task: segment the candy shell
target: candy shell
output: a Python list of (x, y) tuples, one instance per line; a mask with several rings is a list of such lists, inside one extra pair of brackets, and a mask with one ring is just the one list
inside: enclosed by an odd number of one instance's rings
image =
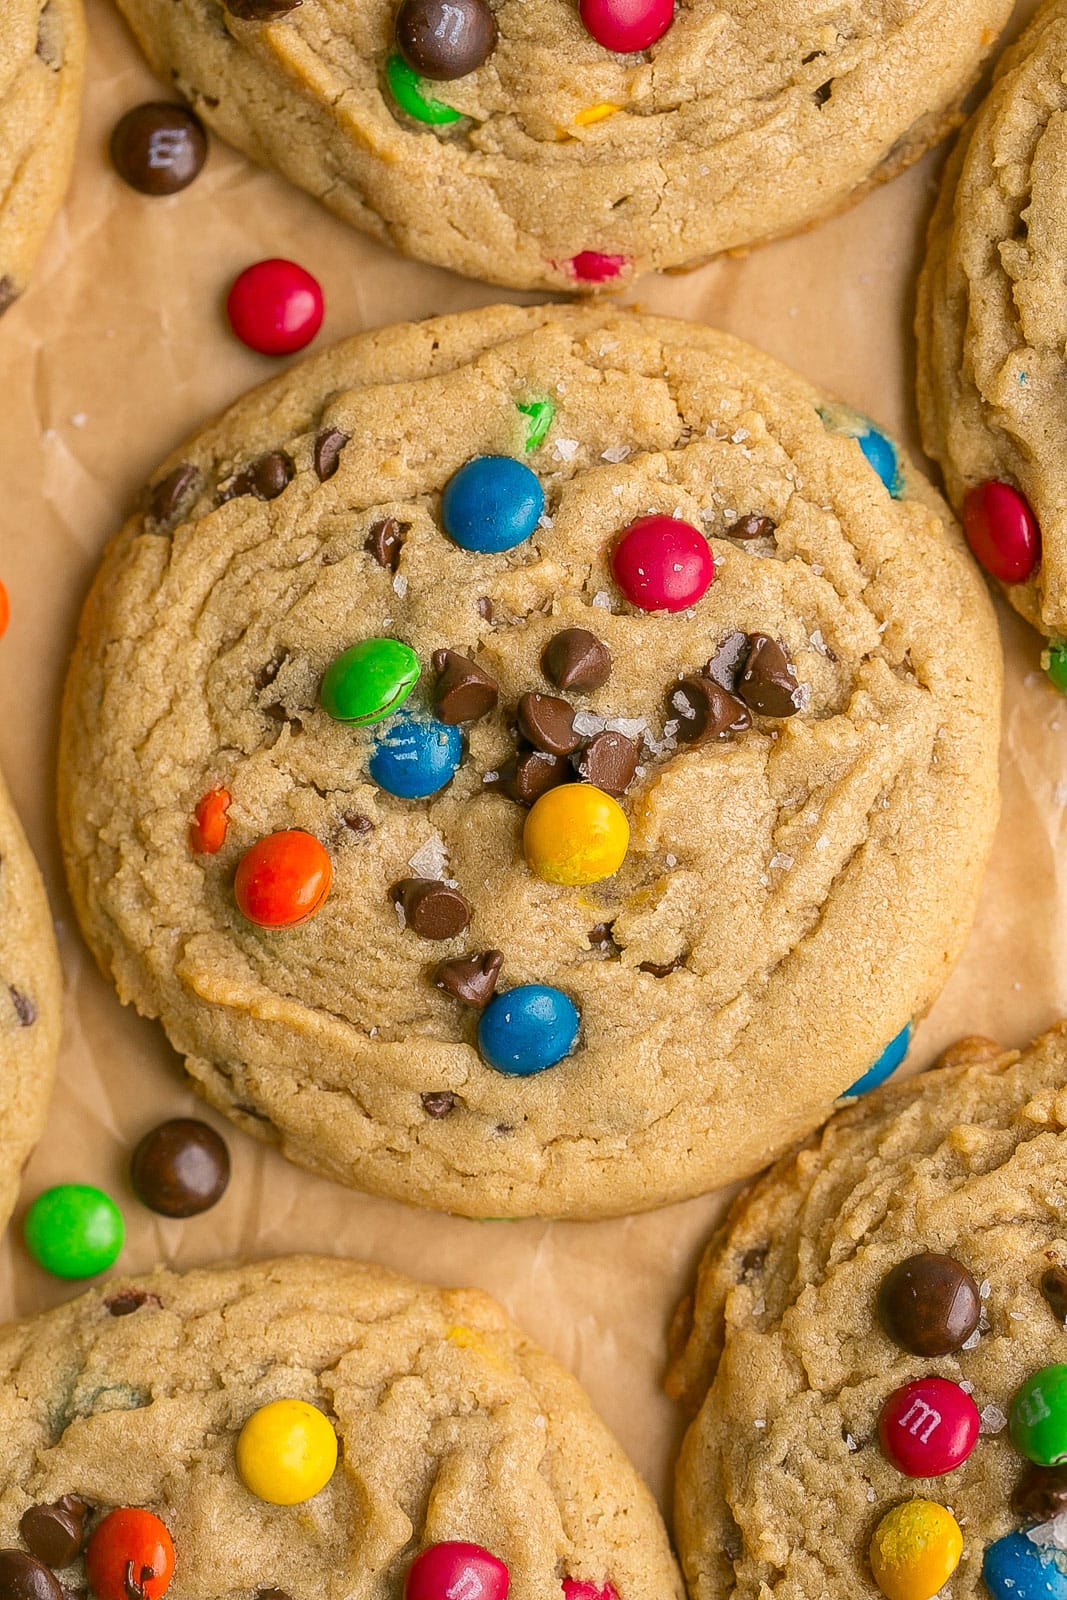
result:
[(600, 881), (617, 873), (625, 858), (629, 840), (629, 822), (617, 801), (595, 785), (565, 784), (548, 790), (535, 802), (526, 819), (523, 837), (524, 854), (531, 871), (545, 881), (567, 885), (583, 885)]
[(877, 1087), (887, 1079), (905, 1059), (911, 1038), (912, 1026), (910, 1021), (887, 1046), (871, 1067), (844, 1092), (844, 1097), (852, 1097), (865, 1094)]
[(303, 349), (315, 336), (321, 326), (324, 308), (322, 291), (316, 279), (298, 264), (283, 258), (269, 258), (246, 268), (233, 282), (227, 300), (227, 312), (233, 331), (239, 340), (257, 352), (272, 355), (290, 354)]
[(933, 1376), (918, 1379), (895, 1390), (884, 1403), (879, 1420), (879, 1438), (886, 1457), (902, 1472), (911, 1477), (934, 1477), (953, 1470), (966, 1460), (978, 1439), (980, 1420), (978, 1409), (971, 1396), (957, 1384), (941, 1377)]
[(691, 524), (671, 516), (653, 514), (637, 518), (620, 536), (612, 556), (612, 570), (620, 590), (635, 607), (647, 611), (665, 610), (675, 612), (695, 604), (706, 592), (715, 575), (714, 559), (707, 539)]
[(932, 1600), (958, 1566), (963, 1550), (962, 1533), (953, 1515), (939, 1503), (917, 1498), (895, 1507), (881, 1519), (871, 1541), (870, 1560), (875, 1580), (888, 1600)]
[(369, 724), (383, 720), (397, 710), (409, 696), (420, 676), (419, 657), (410, 646), (391, 638), (377, 637), (359, 641), (334, 659), (324, 673), (320, 688), (320, 701), (327, 713), (335, 720), (357, 724)]
[(434, 97), (429, 89), (427, 80), (420, 76), (399, 53), (395, 53), (388, 58), (385, 70), (386, 81), (391, 94), (398, 107), (412, 119), (431, 125), (443, 126), (462, 120), (463, 113)]
[(674, 17), (674, 0), (579, 0), (579, 15), (587, 31), (603, 47), (617, 53), (629, 53), (646, 49), (664, 35), (670, 27)]
[(236, 1465), (244, 1485), (258, 1498), (273, 1505), (293, 1505), (310, 1499), (328, 1483), (336, 1467), (338, 1452), (337, 1436), (327, 1417), (314, 1405), (299, 1399), (278, 1399), (258, 1408), (244, 1423), (236, 1444)]
[(1009, 484), (994, 479), (971, 488), (963, 498), (962, 519), (967, 542), (973, 554), (985, 571), (1005, 584), (1016, 584), (1026, 581), (1038, 566), (1041, 556), (1040, 530), (1031, 508), (1023, 495)]
[(571, 999), (558, 989), (547, 985), (529, 984), (510, 989), (492, 999), (483, 1012), (478, 1025), (478, 1046), (484, 1058), (495, 1070), (515, 1076), (529, 1076), (553, 1066), (570, 1054), (577, 1042), (581, 1016)]
[(1067, 1575), (1057, 1560), (1064, 1561), (1064, 1554), (1053, 1549), (1042, 1549), (1023, 1533), (1016, 1531), (992, 1543), (984, 1552), (982, 1577), (993, 1600), (1067, 1600)]
[(446, 534), (460, 547), (478, 553), (502, 552), (522, 543), (533, 533), (544, 510), (544, 494), (539, 481), (529, 467), (511, 457), (486, 455), (473, 458), (456, 471), (446, 485), (441, 497), (441, 518)]
[(507, 1566), (488, 1551), (475, 1544), (457, 1541), (448, 1541), (429, 1546), (415, 1559), (408, 1571), (404, 1587), (404, 1600), (506, 1600), (511, 1585)]
[(380, 734), (368, 765), (371, 777), (383, 790), (402, 798), (421, 798), (437, 792), (451, 780), (461, 761), (463, 746), (459, 728), (428, 717), (403, 713), (390, 722)]
[(1009, 1408), (1009, 1429), (1012, 1442), (1023, 1455), (1039, 1465), (1052, 1466), (1067, 1461), (1067, 1364), (1051, 1364), (1036, 1371), (1017, 1389)]
[(112, 1199), (101, 1189), (85, 1184), (61, 1184), (45, 1190), (31, 1204), (24, 1221), (24, 1236), (31, 1255), (48, 1272), (65, 1279), (88, 1277), (112, 1267), (124, 1244), (124, 1224), (122, 1215)]
[(234, 894), (238, 908), (248, 920), (258, 926), (271, 929), (298, 925), (317, 913), (328, 898), (332, 882), (332, 862), (322, 843), (302, 829), (277, 831), (259, 839), (242, 856), (235, 873)]
[(93, 1531), (86, 1550), (85, 1562), (87, 1579), (95, 1600), (131, 1600), (130, 1589), (146, 1600), (159, 1600), (169, 1587), (175, 1564), (174, 1546), (168, 1528), (154, 1513), (139, 1507), (119, 1507), (106, 1515)]

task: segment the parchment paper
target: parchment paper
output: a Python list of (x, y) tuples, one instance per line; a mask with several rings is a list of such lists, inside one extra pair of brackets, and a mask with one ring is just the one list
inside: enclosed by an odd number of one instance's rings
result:
[[(233, 274), (264, 255), (293, 256), (324, 283), (328, 312), (319, 344), (368, 326), (496, 302), (504, 293), (402, 260), (344, 227), (308, 198), (214, 141), (206, 170), (183, 195), (149, 200), (124, 187), (107, 164), (107, 136), (122, 110), (161, 93), (108, 0), (88, 0), (92, 43), (82, 139), (72, 192), (27, 294), (0, 327), (0, 573), (12, 597), (12, 623), (0, 647), (0, 758), (47, 877), (68, 983), (60, 1077), (45, 1138), (25, 1175), (25, 1199), (59, 1180), (99, 1183), (121, 1201), (129, 1229), (120, 1269), (311, 1249), (370, 1258), (435, 1282), (478, 1284), (498, 1296), (527, 1331), (575, 1371), (665, 1504), (680, 1422), (659, 1388), (668, 1319), (727, 1196), (723, 1193), (634, 1219), (598, 1224), (480, 1223), (434, 1215), (357, 1194), (308, 1175), (214, 1116), (189, 1089), (159, 1027), (122, 1008), (80, 941), (63, 884), (52, 802), (60, 686), (82, 598), (102, 548), (156, 464), (190, 429), (279, 366), (240, 347), (226, 329), (221, 304)], [(914, 277), (943, 150), (842, 216), (804, 235), (687, 275), (643, 280), (631, 298), (646, 308), (718, 324), (758, 343), (878, 419), (916, 450), (910, 331)], [(910, 1063), (922, 1067), (953, 1037), (979, 1031), (1018, 1045), (1067, 1012), (1066, 883), (1067, 707), (1039, 674), (1039, 638), (1001, 604), (1008, 667), (1002, 821), (976, 927), (962, 962), (914, 1041)], [(127, 1157), (141, 1132), (174, 1114), (202, 1115), (222, 1129), (233, 1153), (234, 1181), (217, 1209), (185, 1223), (154, 1218), (127, 1189)], [(0, 1317), (34, 1311), (74, 1292), (30, 1263), (21, 1243), (19, 1212), (0, 1250)], [(1023, 0), (1012, 32), (1034, 9)]]

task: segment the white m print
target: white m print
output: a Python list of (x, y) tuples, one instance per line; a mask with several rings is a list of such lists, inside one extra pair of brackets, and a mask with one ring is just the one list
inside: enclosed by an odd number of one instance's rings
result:
[[(464, 13), (461, 8), (445, 4), (442, 8), (440, 21), (434, 32), (436, 38), (446, 40), (450, 46), (455, 47), (460, 41), (464, 24)], [(459, 1596), (457, 1590), (457, 1600), (467, 1600), (467, 1595)], [(470, 1600), (477, 1600), (477, 1595), (472, 1595)]]
[(918, 1437), (923, 1444), (928, 1443), (933, 1433), (943, 1420), (941, 1414), (916, 1396), (911, 1402), (906, 1412), (898, 1420), (898, 1425), (905, 1428), (914, 1437)]

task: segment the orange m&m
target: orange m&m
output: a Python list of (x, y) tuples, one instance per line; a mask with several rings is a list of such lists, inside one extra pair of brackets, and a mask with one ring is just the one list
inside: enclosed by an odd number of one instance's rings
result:
[(86, 1575), (95, 1600), (127, 1600), (131, 1594), (141, 1594), (148, 1600), (160, 1600), (170, 1583), (175, 1563), (174, 1545), (166, 1525), (154, 1514), (142, 1508), (122, 1507), (110, 1512), (94, 1530), (86, 1551)]
[(195, 808), (194, 817), (189, 830), (189, 843), (192, 851), (199, 854), (213, 854), (218, 852), (225, 840), (227, 829), (227, 811), (231, 802), (231, 794), (224, 788), (216, 788), (203, 795)]
[(332, 866), (328, 853), (318, 840), (304, 830), (284, 830), (262, 837), (245, 852), (237, 868), (234, 890), (238, 907), (247, 919), (260, 927), (275, 928), (293, 926), (309, 918), (321, 909), (329, 893), (332, 880)]

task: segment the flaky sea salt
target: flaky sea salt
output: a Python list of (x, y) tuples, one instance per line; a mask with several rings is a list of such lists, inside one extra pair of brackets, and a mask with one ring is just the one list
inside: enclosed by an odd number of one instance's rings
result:
[(392, 585), (398, 597), (403, 598), (407, 592), (408, 584), (408, 580), (406, 576), (398, 572), (393, 578)]
[(447, 865), (447, 853), (441, 836), (435, 833), (420, 846), (409, 860), (408, 864), (417, 876), (433, 879), (444, 879)]
[(611, 603), (611, 599), (610, 594), (606, 591), (602, 590), (596, 592), (592, 598), (592, 605), (599, 608), (610, 609)]
[(665, 857), (665, 863), (668, 868), (672, 869), (677, 866), (678, 858), (672, 854), (667, 854)]
[(579, 448), (579, 440), (567, 438), (556, 438), (553, 445), (554, 453), (559, 460), (570, 463), (575, 457)]
[[(1025, 1536), (1037, 1546), (1047, 1549), (1067, 1550), (1067, 1511), (1062, 1511), (1050, 1520), (1024, 1530)], [(1053, 1592), (1050, 1584), (1048, 1592)]]
[(980, 1410), (980, 1424), (979, 1433), (986, 1435), (999, 1433), (1007, 1426), (1007, 1417), (1002, 1408), (995, 1404), (989, 1404)]
[(595, 713), (585, 710), (578, 710), (574, 716), (572, 726), (574, 732), (585, 738), (590, 738), (603, 731), (606, 725), (605, 719)]
[(855, 1438), (849, 1432), (845, 1432), (844, 1438), (847, 1448), (850, 1452), (854, 1452), (858, 1450), (859, 1446)]
[(788, 871), (794, 866), (794, 856), (783, 852), (776, 852), (770, 859), (769, 865), (772, 870), (779, 870)]
[(968, 1351), (977, 1347), (980, 1339), (980, 1329), (975, 1329), (972, 1333), (963, 1343), (960, 1348)]
[(815, 848), (819, 851), (825, 851), (829, 846), (831, 841), (828, 835), (824, 833), (819, 836), (815, 842)]
[(631, 447), (627, 445), (615, 445), (607, 448), (601, 452), (601, 459), (613, 464), (622, 463), (631, 453)]

